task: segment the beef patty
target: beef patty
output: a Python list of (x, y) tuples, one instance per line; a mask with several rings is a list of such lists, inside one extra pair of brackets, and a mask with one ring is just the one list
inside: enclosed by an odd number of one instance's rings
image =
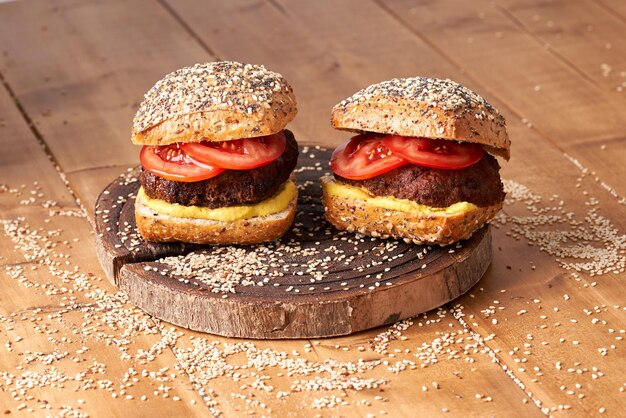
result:
[(248, 170), (227, 170), (212, 178), (196, 182), (180, 182), (164, 179), (142, 169), (139, 179), (146, 193), (150, 198), (162, 200), (187, 206), (198, 206), (210, 208), (214, 208), (257, 203), (274, 195), (282, 184), (287, 180), (296, 166), (298, 155), (298, 145), (291, 131), (285, 129), (286, 147), (282, 155), (274, 161), (264, 166)]
[(480, 207), (485, 207), (503, 201), (505, 195), (499, 173), (500, 166), (495, 158), (486, 153), (481, 160), (469, 167), (457, 170), (447, 170), (430, 168), (409, 164), (402, 166), (373, 178), (362, 180), (352, 180), (341, 177), (335, 174), (337, 180), (346, 184), (363, 187), (376, 196), (391, 196), (401, 199), (408, 199), (427, 206), (441, 208), (463, 201), (472, 203)]

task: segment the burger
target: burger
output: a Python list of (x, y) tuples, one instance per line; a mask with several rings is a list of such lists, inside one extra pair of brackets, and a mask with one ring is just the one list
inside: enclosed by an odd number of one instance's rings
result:
[(297, 114), (296, 100), (292, 88), (282, 76), (261, 66), (231, 62), (210, 62), (180, 69), (164, 77), (147, 92), (133, 120), (132, 143), (143, 146), (140, 152), (141, 170), (139, 178), (141, 185), (136, 197), (135, 214), (138, 232), (148, 241), (160, 242), (177, 241), (202, 244), (252, 244), (274, 240), (283, 235), (293, 222), (296, 210), (297, 190), (293, 173), (298, 157), (298, 146), (293, 134), (284, 128)]
[(331, 125), (335, 128), (358, 133), (335, 149), (329, 162), (333, 175), (321, 178), (326, 219), (338, 229), (384, 238), (403, 238), (407, 243), (447, 245), (468, 238), (492, 218), (501, 209), (505, 195), (499, 173), (500, 167), (494, 155), (509, 159), (510, 146), (504, 118), (478, 94), (453, 81), (420, 77), (390, 80), (367, 87), (336, 105), (332, 110)]

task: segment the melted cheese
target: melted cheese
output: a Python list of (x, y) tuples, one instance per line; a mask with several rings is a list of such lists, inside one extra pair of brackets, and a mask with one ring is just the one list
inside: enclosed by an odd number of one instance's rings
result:
[(385, 209), (405, 212), (409, 213), (434, 214), (438, 215), (445, 214), (454, 215), (468, 212), (477, 209), (477, 206), (468, 202), (457, 202), (450, 206), (442, 208), (435, 208), (420, 204), (414, 201), (386, 196), (373, 196), (361, 188), (340, 183), (330, 180), (323, 179), (322, 183), (324, 190), (327, 194), (349, 199), (363, 200), (369, 205)]
[(174, 204), (158, 199), (152, 199), (146, 195), (143, 187), (140, 188), (137, 197), (143, 204), (154, 211), (159, 213), (176, 217), (213, 220), (217, 221), (230, 222), (247, 219), (255, 217), (261, 217), (279, 213), (286, 209), (297, 194), (297, 188), (293, 181), (289, 180), (284, 183), (276, 194), (270, 198), (253, 205), (244, 205), (224, 207), (211, 209), (206, 207), (192, 206), (186, 206), (174, 203)]

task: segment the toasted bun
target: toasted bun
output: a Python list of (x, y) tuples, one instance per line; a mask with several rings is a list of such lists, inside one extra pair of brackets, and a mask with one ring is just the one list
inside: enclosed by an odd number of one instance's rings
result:
[(269, 135), (281, 131), (295, 116), (297, 112), (296, 100), (292, 88), (280, 74), (268, 70), (261, 66), (224, 61), (199, 64), (181, 69), (169, 74), (155, 84), (146, 94), (134, 118), (132, 133), (132, 143), (144, 145), (165, 145), (177, 142), (223, 141)]
[(135, 215), (138, 231), (147, 241), (162, 242), (168, 242), (177, 241), (190, 243), (219, 245), (242, 244), (256, 244), (274, 240), (282, 236), (289, 228), (293, 222), (296, 213), (297, 195), (292, 200), (287, 208), (281, 212), (263, 217), (257, 217), (231, 222), (176, 217), (159, 213), (149, 208), (139, 199), (135, 202)]
[(369, 86), (338, 104), (332, 110), (331, 125), (338, 129), (360, 132), (373, 132), (406, 136), (447, 139), (482, 144), (490, 153), (510, 159), (510, 144), (503, 116), (480, 96), (467, 88), (453, 81), (420, 77), (394, 79)]
[(451, 244), (460, 240), (468, 239), (473, 233), (494, 217), (497, 212), (502, 208), (502, 203), (487, 207), (482, 207), (466, 213), (455, 215), (432, 215), (416, 214), (386, 209), (370, 205), (366, 201), (336, 196), (323, 192), (323, 203), (325, 207), (325, 215), (329, 222), (338, 229), (353, 232), (358, 232), (365, 235), (383, 238), (402, 238), (407, 242), (412, 242), (416, 244), (437, 244), (443, 246)]

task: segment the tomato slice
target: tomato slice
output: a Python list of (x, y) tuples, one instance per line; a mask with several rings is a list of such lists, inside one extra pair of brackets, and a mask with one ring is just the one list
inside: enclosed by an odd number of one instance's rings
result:
[(353, 137), (336, 148), (331, 157), (330, 166), (333, 172), (342, 177), (354, 180), (361, 180), (374, 177), (389, 171), (400, 166), (407, 164), (406, 160), (392, 153), (385, 145), (385, 135), (379, 134), (362, 134)]
[(240, 170), (247, 170), (263, 166), (275, 160), (284, 152), (286, 145), (286, 139), (284, 134), (281, 130), (279, 133), (267, 136), (254, 138), (247, 138), (228, 141), (207, 141), (199, 143), (189, 143), (181, 144), (181, 148), (188, 154), (191, 159), (197, 162), (227, 169)]
[(427, 167), (443, 169), (460, 169), (471, 166), (480, 160), (484, 154), (484, 150), (480, 145), (471, 143), (460, 143), (449, 140), (435, 139), (416, 137), (407, 137), (396, 135), (388, 135), (385, 139), (385, 146), (398, 156), (413, 164)]
[(214, 177), (224, 171), (225, 169), (204, 164), (200, 165), (191, 160), (177, 144), (162, 146), (143, 146), (140, 152), (140, 162), (145, 169), (155, 175), (169, 180), (183, 182), (194, 182), (203, 180)]

